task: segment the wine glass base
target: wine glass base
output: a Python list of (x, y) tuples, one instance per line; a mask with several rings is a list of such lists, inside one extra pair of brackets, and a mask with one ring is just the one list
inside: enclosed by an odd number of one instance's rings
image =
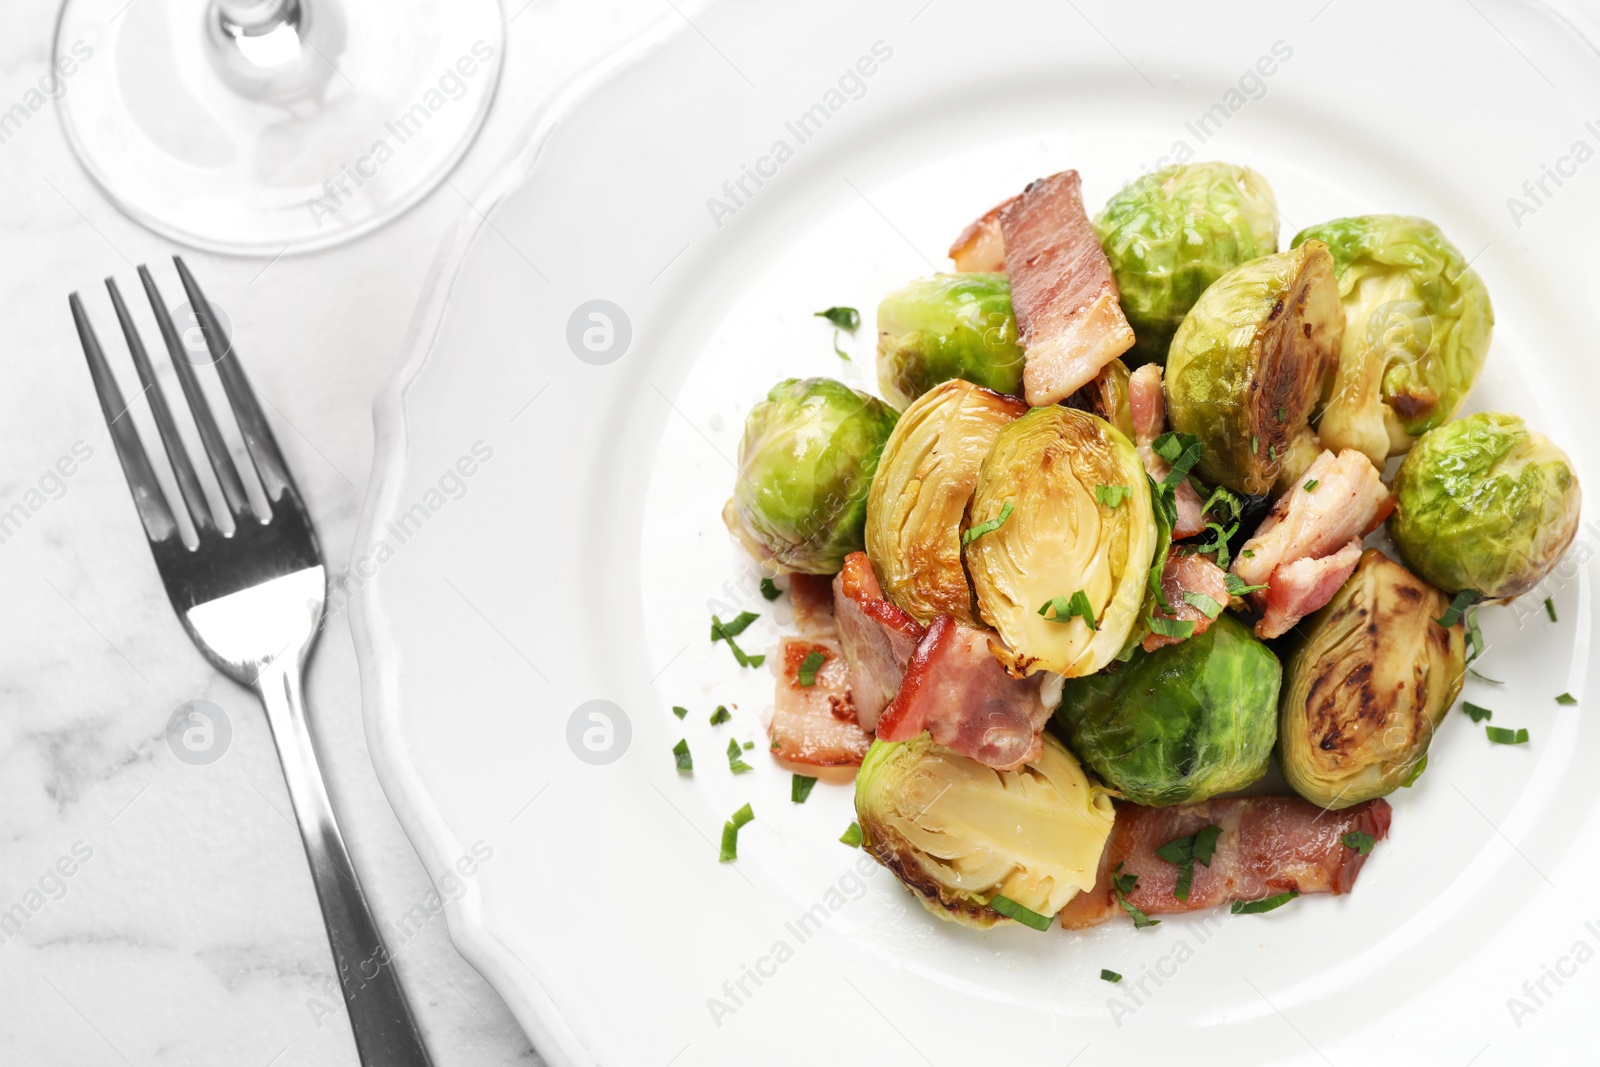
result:
[(308, 16), (298, 35), (291, 29), (245, 42), (260, 71), (219, 50), (209, 0), (65, 0), (56, 29), (57, 106), (67, 138), (90, 176), (120, 208), (137, 221), (181, 243), (212, 251), (273, 256), (324, 248), (368, 232), (406, 211), (444, 179), (469, 146), (488, 112), (502, 68), (504, 25), (498, 0), (302, 0)]

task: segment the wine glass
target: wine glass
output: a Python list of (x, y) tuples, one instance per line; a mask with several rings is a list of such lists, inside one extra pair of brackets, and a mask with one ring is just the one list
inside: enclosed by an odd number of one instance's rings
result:
[(271, 256), (323, 248), (368, 232), (406, 210), (442, 181), (469, 146), (489, 109), (502, 67), (504, 23), (498, 0), (63, 0), (54, 40), (56, 100), (67, 138), (93, 180), (131, 217), (178, 242), (213, 251)]

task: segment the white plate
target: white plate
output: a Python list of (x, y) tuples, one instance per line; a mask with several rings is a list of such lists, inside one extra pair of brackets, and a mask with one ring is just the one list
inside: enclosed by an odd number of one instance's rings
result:
[[(706, 640), (710, 613), (761, 610), (745, 645), (770, 649), (787, 613), (753, 595), (756, 571), (720, 528), (743, 413), (778, 378), (820, 373), (872, 387), (872, 308), (888, 290), (946, 265), (942, 249), (968, 220), (1037, 175), (1078, 167), (1092, 210), (1125, 181), (1177, 151), (1254, 165), (1278, 191), (1285, 242), (1305, 224), (1370, 210), (1425, 214), (1442, 225), (1489, 283), (1499, 324), (1474, 407), (1515, 409), (1570, 450), (1585, 479), (1596, 468), (1597, 200), (1600, 62), (1556, 11), (1495, 0), (1458, 4), (1235, 4), (1211, 16), (1192, 5), (841, 3), (715, 6), (628, 57), (544, 118), (485, 227), (475, 217), (445, 253), (409, 366), (378, 405), (380, 452), (356, 567), (370, 734), (380, 774), (416, 845), (437, 872), (478, 846), (493, 857), (451, 885), (450, 927), (463, 952), (500, 990), (553, 1064), (935, 1063), (1360, 1062), (1519, 1063), (1577, 1048), (1597, 986), (1595, 809), (1600, 727), (1587, 707), (1596, 525), (1550, 589), (1562, 621), (1552, 626), (1539, 606), (1485, 613), (1493, 688), (1474, 681), (1466, 694), (1534, 737), (1526, 748), (1493, 747), (1465, 716), (1452, 716), (1417, 787), (1394, 796), (1395, 827), (1348, 898), (1309, 898), (1267, 917), (1174, 918), (1147, 932), (1116, 923), (1082, 934), (965, 930), (930, 919), (887, 874), (835, 840), (852, 818), (848, 787), (821, 783), (804, 807), (789, 803), (789, 774), (766, 759), (761, 722), (773, 681)], [(595, 299), (621, 308), (608, 353), (570, 347)], [(816, 308), (860, 306), (866, 321), (843, 363)], [(593, 700), (614, 704), (608, 764), (579, 758)], [(756, 810), (733, 865), (715, 862), (722, 821), (747, 800)], [(756, 741), (753, 773), (732, 776), (723, 751), (730, 737)], [(1522, 188), (1545, 164), (1569, 173), (1535, 202)], [(686, 736), (696, 759), (693, 777), (677, 774), (670, 749)], [(802, 144), (794, 124), (818, 103), (828, 115)], [(707, 724), (716, 703), (737, 706), (732, 724)]]

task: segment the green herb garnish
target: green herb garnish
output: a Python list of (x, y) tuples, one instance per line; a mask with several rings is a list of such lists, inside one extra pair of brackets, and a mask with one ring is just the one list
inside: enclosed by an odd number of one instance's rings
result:
[(1225, 607), (1206, 594), (1192, 591), (1185, 591), (1183, 600), (1198, 609), (1209, 619), (1216, 619)]
[(1110, 508), (1117, 508), (1130, 495), (1131, 491), (1129, 487), (1120, 485), (1098, 485), (1095, 492), (1097, 502), (1102, 506)]
[(1529, 741), (1529, 731), (1525, 728), (1512, 729), (1493, 726), (1486, 726), (1486, 732), (1489, 741), (1496, 744), (1509, 745), (1524, 744)]
[(1151, 615), (1147, 621), (1151, 631), (1161, 636), (1183, 640), (1192, 637), (1196, 628), (1195, 621), (1174, 619), (1161, 615)]
[(860, 314), (856, 308), (836, 306), (814, 313), (814, 317), (821, 317), (826, 319), (837, 328), (853, 332), (860, 326)]
[(1557, 612), (1552, 598), (1546, 597), (1543, 603), (1548, 616), (1552, 623), (1558, 622)]
[(1111, 970), (1102, 968), (1100, 974), (1100, 978), (1104, 981), (1115, 983), (1122, 981), (1122, 975)]
[(1448, 628), (1455, 625), (1460, 619), (1463, 614), (1477, 599), (1478, 594), (1472, 590), (1462, 590), (1456, 594), (1451, 604), (1442, 617), (1436, 620), (1439, 625)]
[(1341, 839), (1344, 845), (1362, 855), (1368, 855), (1374, 846), (1375, 840), (1371, 834), (1361, 831), (1353, 831), (1343, 835)]
[(1272, 911), (1288, 903), (1299, 895), (1298, 890), (1290, 890), (1286, 892), (1262, 899), (1248, 902), (1234, 901), (1231, 906), (1230, 910), (1232, 914), (1259, 914)]
[(719, 862), (727, 862), (737, 858), (737, 845), (739, 829), (754, 819), (751, 805), (747, 803), (737, 810), (723, 828), (719, 858)]
[(1225, 585), (1230, 596), (1237, 597), (1250, 593), (1266, 589), (1267, 585), (1250, 585), (1233, 573), (1228, 571), (1225, 575)]
[(722, 705), (718, 705), (714, 710), (710, 717), (709, 721), (711, 725), (717, 725), (731, 720), (731, 714), (726, 706)]
[(1092, 607), (1084, 591), (1079, 590), (1070, 597), (1057, 597), (1047, 602), (1038, 610), (1038, 614), (1050, 621), (1065, 624), (1075, 617), (1080, 617), (1091, 631), (1098, 630)]
[(1464, 700), (1461, 708), (1476, 724), (1492, 718), (1492, 710)]
[(1038, 913), (998, 893), (989, 903), (990, 909), (1008, 918), (1039, 931), (1046, 931), (1051, 925), (1052, 917)]
[(1564, 692), (1555, 697), (1556, 704), (1566, 706), (1572, 706), (1578, 703), (1577, 699), (1568, 693)]
[(1259, 453), (1259, 438), (1256, 436), (1252, 436), (1251, 442), (1253, 455)]
[(1309, 479), (1303, 485), (1303, 489), (1308, 492), (1313, 492), (1320, 483), (1318, 479)]
[(742, 760), (742, 749), (740, 743), (735, 739), (730, 739), (727, 750), (730, 771), (735, 774), (745, 773), (754, 769)]
[(739, 665), (746, 667), (759, 667), (764, 663), (765, 655), (748, 655), (734, 642), (734, 637), (744, 631), (759, 615), (747, 611), (741, 613), (737, 618), (728, 623), (722, 623), (717, 616), (713, 615), (710, 638), (713, 644), (720, 640), (726, 642)]
[(816, 777), (810, 777), (795, 773), (792, 778), (791, 791), (791, 802), (799, 804), (805, 803), (817, 781)]
[(774, 601), (781, 595), (782, 591), (770, 577), (762, 577), (760, 584), (760, 591), (762, 596), (768, 601)]
[(693, 760), (685, 738), (680, 740), (672, 749), (676, 760), (676, 766), (679, 771), (693, 772)]
[(862, 832), (858, 822), (852, 821), (846, 831), (840, 836), (839, 841), (853, 848), (859, 848), (863, 840)]
[(797, 672), (797, 680), (799, 685), (803, 687), (811, 687), (815, 685), (816, 673), (826, 661), (826, 655), (820, 651), (814, 650), (809, 652), (799, 666)]
[(686, 707), (678, 706), (673, 706), (672, 711), (677, 718), (681, 719), (685, 718), (688, 713), (688, 709)]
[(962, 533), (961, 544), (964, 546), (979, 538), (1000, 528), (1010, 516), (1013, 510), (1013, 503), (1007, 499), (1003, 504), (999, 515), (995, 518), (971, 527)]
[(1119, 863), (1113, 873), (1112, 884), (1115, 896), (1119, 905), (1132, 919), (1136, 929), (1143, 928), (1160, 924), (1160, 920), (1152, 920), (1140, 909), (1127, 900), (1126, 896), (1136, 888), (1138, 881), (1138, 875), (1122, 874), (1123, 864)]
[(1156, 855), (1179, 868), (1179, 875), (1174, 890), (1174, 896), (1181, 901), (1187, 902), (1192, 883), (1196, 860), (1208, 868), (1221, 832), (1221, 827), (1213, 824), (1205, 827), (1193, 834), (1170, 841), (1156, 850)]

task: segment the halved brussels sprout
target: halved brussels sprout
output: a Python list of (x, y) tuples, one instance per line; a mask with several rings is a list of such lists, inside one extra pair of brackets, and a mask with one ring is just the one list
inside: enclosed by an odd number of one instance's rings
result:
[(877, 399), (829, 378), (781, 381), (749, 412), (741, 442), (735, 491), (723, 513), (728, 528), (758, 560), (801, 573), (830, 574), (839, 570), (846, 555), (862, 549), (868, 494), (882, 448), (895, 424), (897, 413)]
[(1149, 653), (1136, 650), (1129, 662), (1109, 672), (1067, 681), (1053, 722), (1080, 758), (1124, 798), (1149, 807), (1197, 802), (1251, 784), (1266, 772), (1276, 735), (1281, 666), (1272, 652), (1231, 614), (1223, 613), (1203, 633)]
[(1312, 239), (1289, 252), (1263, 257), (1232, 270), (1206, 290), (1179, 326), (1169, 353), (1164, 377), (1171, 428), (1198, 437), (1205, 449), (1196, 471), (1205, 480), (1251, 496), (1271, 491), (1283, 460), (1304, 427), (1334, 365), (1345, 323), (1331, 257), (1323, 243)]
[(1109, 663), (1123, 647), (1136, 626), (1157, 539), (1148, 479), (1132, 441), (1102, 419), (1072, 408), (1053, 406), (1034, 409), (1002, 429), (981, 467), (969, 514), (969, 526), (997, 520), (1008, 503), (1013, 509), (1003, 524), (968, 543), (965, 557), (982, 619), (999, 633), (1010, 653), (1009, 669), (1018, 676), (1046, 669), (1070, 678), (1093, 673)]
[(886, 444), (869, 494), (865, 532), (866, 550), (888, 599), (925, 625), (938, 615), (949, 615), (968, 626), (978, 627), (961, 555), (962, 521), (983, 461), (1003, 427), (1029, 410), (1024, 402), (958, 379), (944, 382), (918, 398), (904, 411)]
[(1426, 755), (1431, 738), (1461, 690), (1465, 671), (1465, 627), (1459, 622), (1447, 629), (1436, 622), (1450, 607), (1450, 599), (1374, 549), (1369, 549), (1333, 600), (1299, 627), (1305, 638), (1288, 663), (1279, 731), (1279, 762), (1291, 787), (1309, 801), (1334, 811), (1387, 794), (1404, 784)]
[(1391, 486), (1398, 502), (1387, 529), (1404, 563), (1418, 575), (1449, 594), (1471, 589), (1486, 599), (1509, 599), (1537, 586), (1558, 561), (1577, 533), (1581, 500), (1579, 483), (1566, 454), (1541, 434), (1529, 431), (1520, 417), (1500, 413), (1477, 413), (1425, 433), (1402, 463)]
[(933, 386), (957, 377), (1005, 394), (1021, 394), (1024, 360), (1013, 310), (1008, 276), (996, 273), (938, 274), (916, 281), (883, 299), (878, 308), (878, 376), (881, 392), (894, 407), (902, 409)]
[(938, 746), (925, 735), (903, 743), (874, 741), (856, 777), (855, 801), (863, 848), (897, 876), (934, 915), (971, 926), (990, 927), (1003, 919), (987, 905), (998, 894), (1044, 916), (1057, 914), (1079, 892), (1093, 889), (1101, 856), (1113, 826), (1114, 809), (1106, 792), (1090, 782), (1075, 758), (1055, 739), (1046, 735), (1041, 756), (1013, 771), (999, 771)]
[(1092, 381), (1063, 401), (1068, 406), (1092, 413), (1105, 420), (1130, 439), (1135, 437), (1129, 389), (1131, 375), (1128, 366), (1118, 357), (1106, 364)]
[(1171, 339), (1184, 317), (1211, 283), (1243, 263), (1277, 251), (1278, 226), (1275, 202), (1268, 181), (1250, 168), (1215, 162), (1172, 166), (1141, 177), (1114, 195), (1094, 223), (1117, 280), (1123, 310), (1137, 338), (1127, 360), (1133, 365), (1165, 360)]
[(1427, 219), (1393, 215), (1370, 215), (1331, 221), (1303, 231), (1293, 239), (1295, 246), (1312, 239), (1326, 243), (1334, 260), (1346, 321), (1337, 372), (1318, 429), (1327, 448), (1362, 450), (1380, 469), (1387, 457), (1410, 449), (1413, 438), (1449, 420), (1475, 381), (1488, 350), (1494, 317), (1486, 287), (1452, 243)]

